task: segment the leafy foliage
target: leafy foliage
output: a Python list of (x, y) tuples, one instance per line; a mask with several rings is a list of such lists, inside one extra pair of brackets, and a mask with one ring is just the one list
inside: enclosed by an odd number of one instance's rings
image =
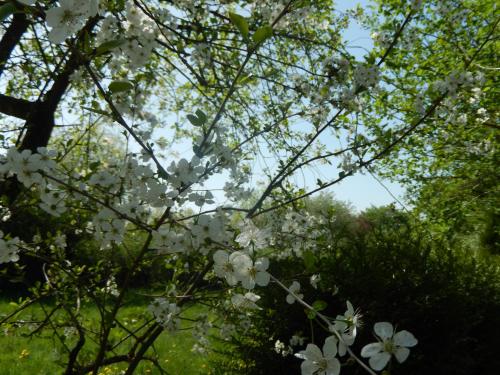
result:
[[(350, 300), (355, 307), (360, 306), (363, 324), (359, 334), (361, 340), (370, 339), (372, 323), (386, 317), (401, 327), (407, 327), (420, 339), (414, 355), (404, 366), (392, 366), (391, 374), (495, 374), (500, 363), (491, 348), (496, 342), (500, 329), (500, 275), (498, 259), (492, 257), (471, 256), (467, 250), (456, 246), (452, 249), (446, 242), (432, 240), (420, 222), (414, 222), (411, 216), (391, 207), (370, 209), (358, 215), (352, 215), (346, 224), (339, 220), (342, 230), (336, 234), (337, 242), (332, 246), (330, 242), (323, 242), (316, 256), (321, 281), (317, 290), (308, 284), (309, 272), (303, 273), (303, 259), (289, 258), (274, 264), (272, 272), (282, 280), (297, 278), (301, 282), (307, 301), (322, 300), (321, 306), (323, 314), (332, 315), (345, 309), (345, 299)], [(255, 327), (237, 337), (233, 342), (237, 349), (233, 351), (234, 363), (245, 360), (247, 373), (258, 374), (277, 372), (298, 373), (294, 360), (275, 351), (275, 343), (278, 339), (287, 346), (293, 335), (303, 336), (306, 342), (322, 342), (326, 336), (319, 323), (308, 319), (303, 308), (296, 304), (290, 306), (283, 303), (285, 296), (280, 288), (274, 288), (263, 298), (262, 309), (254, 318)], [(361, 374), (362, 370), (352, 363), (341, 371), (347, 374)], [(337, 222), (334, 214), (330, 217), (331, 223)], [(229, 366), (226, 362), (215, 366)], [(295, 352), (302, 347), (293, 347)]]

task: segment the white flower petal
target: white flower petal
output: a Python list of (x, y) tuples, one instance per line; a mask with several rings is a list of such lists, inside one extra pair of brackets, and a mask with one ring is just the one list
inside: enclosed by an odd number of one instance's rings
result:
[(234, 259), (242, 255), (246, 255), (242, 252), (240, 251), (236, 251), (232, 253), (229, 256), (229, 261), (232, 262), (233, 262)]
[(319, 361), (323, 359), (323, 354), (320, 349), (319, 347), (314, 344), (308, 344), (304, 353), (307, 359), (315, 362)]
[(338, 353), (340, 357), (346, 355), (347, 351), (347, 346), (344, 342), (340, 341), (339, 340), (338, 347)]
[(229, 285), (232, 286), (236, 285), (238, 282), (238, 281), (234, 274), (230, 273), (225, 273), (224, 277)]
[(269, 259), (267, 258), (259, 258), (255, 263), (255, 268), (259, 271), (264, 271), (268, 269), (269, 265)]
[(47, 25), (53, 28), (56, 27), (60, 27), (59, 23), (63, 15), (64, 10), (60, 7), (55, 7), (46, 11), (46, 18), (45, 18)]
[(266, 272), (258, 272), (256, 275), (255, 281), (257, 285), (261, 286), (265, 286), (269, 284), (270, 280), (270, 274)]
[(388, 322), (377, 322), (379, 323), (375, 323), (374, 328), (375, 333), (383, 340), (391, 338), (393, 334), (394, 330), (392, 324)]
[(299, 291), (300, 289), (300, 283), (296, 281), (293, 281), (289, 288), (289, 290), (295, 293)]
[(253, 289), (255, 286), (255, 281), (253, 278), (247, 277), (242, 279), (241, 278), (242, 286), (246, 289)]
[(329, 359), (327, 362), (327, 368), (325, 372), (326, 375), (339, 375), (341, 367), (339, 360), (336, 358), (332, 358), (334, 359)]
[(68, 35), (67, 36), (66, 30), (65, 30), (61, 28), (54, 28), (49, 32), (48, 36), (49, 40), (53, 43), (58, 44), (64, 41)]
[(413, 334), (408, 331), (404, 330), (401, 331), (396, 333), (394, 336), (393, 340), (395, 345), (399, 346), (410, 347), (417, 345), (418, 341), (414, 336)]
[(302, 352), (295, 353), (294, 356), (300, 359), (301, 359), (305, 360), (306, 358), (305, 353), (304, 355), (305, 351), (300, 351)]
[(404, 347), (400, 347), (395, 350), (394, 354), (399, 363), (401, 363), (405, 361), (408, 358), (410, 351), (409, 349)]
[(337, 345), (338, 339), (334, 336), (329, 336), (325, 341), (324, 345), (323, 346), (323, 352), (325, 357), (335, 357), (337, 353)]
[(376, 342), (378, 343), (372, 343), (367, 345), (362, 348), (361, 352), (361, 356), (367, 358), (367, 357), (371, 357), (383, 351), (383, 347), (384, 348), (382, 343)]
[(233, 257), (232, 260), (230, 256), (230, 262), (234, 265), (235, 269), (238, 273), (243, 273), (247, 272), (249, 268), (253, 267), (253, 263), (249, 256), (243, 253), (238, 254), (240, 255)]
[(245, 293), (244, 297), (250, 301), (255, 302), (257, 302), (261, 297), (251, 292), (246, 292), (248, 293)]
[(313, 361), (305, 360), (301, 365), (301, 374), (304, 375), (312, 375), (316, 373), (316, 372), (319, 368)]
[(222, 264), (228, 262), (229, 256), (227, 252), (223, 250), (218, 250), (214, 253), (213, 258), (214, 262), (220, 264)]
[(347, 346), (350, 346), (354, 344), (355, 338), (354, 334), (342, 334), (342, 338)]
[(346, 315), (350, 315), (350, 316), (354, 315), (354, 310), (353, 306), (350, 301), (346, 301), (347, 309), (346, 313), (344, 314)]
[(375, 370), (378, 371), (382, 370), (387, 364), (389, 361), (391, 356), (390, 354), (386, 352), (382, 352), (374, 355), (369, 360), (370, 367)]

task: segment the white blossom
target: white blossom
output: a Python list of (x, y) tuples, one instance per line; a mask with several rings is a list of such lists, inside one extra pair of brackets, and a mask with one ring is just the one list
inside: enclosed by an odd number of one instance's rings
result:
[(304, 337), (298, 335), (294, 335), (289, 339), (290, 346), (302, 346), (304, 342)]
[(154, 316), (157, 322), (163, 326), (166, 329), (170, 331), (177, 331), (180, 327), (180, 320), (178, 316), (180, 312), (180, 308), (174, 303), (169, 303), (167, 299), (163, 298), (157, 298), (149, 305), (148, 309)]
[(20, 259), (18, 254), (19, 250), (18, 244), (21, 242), (18, 237), (12, 239), (6, 240), (2, 231), (0, 231), (0, 264), (10, 262), (16, 262)]
[(408, 358), (410, 351), (408, 348), (417, 345), (418, 341), (411, 333), (405, 330), (401, 331), (395, 333), (392, 324), (387, 322), (379, 322), (374, 324), (374, 330), (380, 342), (368, 344), (362, 348), (361, 355), (362, 357), (369, 358), (370, 367), (378, 371), (382, 370), (387, 364), (391, 358), (393, 354), (399, 363), (403, 362)]
[(270, 278), (270, 274), (266, 271), (269, 266), (269, 260), (266, 258), (260, 258), (255, 261), (255, 264), (247, 254), (241, 252), (238, 256), (233, 257), (232, 261), (237, 279), (241, 282), (243, 287), (247, 289), (253, 289), (255, 285), (264, 286), (268, 285)]
[(300, 298), (301, 299), (303, 298), (303, 294), (298, 293), (300, 290), (300, 283), (296, 281), (293, 281), (289, 288), (288, 288), (291, 293), (286, 296), (286, 299), (287, 303), (292, 304), (296, 301), (296, 297)]
[(46, 11), (46, 21), (48, 26), (52, 28), (49, 34), (49, 40), (55, 43), (60, 43), (66, 39), (69, 36), (75, 33), (83, 27), (88, 18), (97, 15), (98, 11), (98, 6), (99, 0), (90, 0), (86, 1), (76, 0), (60, 0), (60, 7), (53, 7)]
[(230, 256), (225, 250), (218, 250), (213, 254), (214, 266), (214, 271), (218, 277), (225, 278), (228, 284), (233, 286), (237, 284), (238, 280), (234, 271), (234, 266), (232, 260), (237, 252), (233, 253)]
[(260, 298), (261, 297), (251, 292), (248, 292), (244, 294), (246, 295), (237, 294), (233, 295), (231, 299), (232, 304), (238, 309), (261, 309), (256, 303)]
[(305, 350), (295, 354), (295, 356), (304, 360), (301, 365), (301, 375), (338, 375), (340, 372), (340, 361), (336, 358), (337, 350), (337, 340), (335, 336), (331, 336), (326, 339), (322, 350), (317, 346), (313, 344), (308, 344)]
[(318, 283), (321, 279), (321, 275), (319, 274), (313, 274), (310, 278), (310, 282), (311, 286), (315, 289), (317, 289), (318, 285)]
[(236, 237), (236, 241), (243, 247), (247, 247), (251, 245), (256, 249), (264, 248), (267, 244), (267, 240), (269, 236), (269, 231), (265, 230), (261, 230), (253, 224), (252, 220), (246, 220), (240, 225), (241, 229), (240, 234)]
[(332, 331), (335, 330), (341, 335), (342, 340), (339, 341), (339, 345), (338, 350), (340, 356), (344, 356), (347, 351), (347, 346), (351, 346), (354, 342), (355, 338), (357, 334), (357, 328), (361, 326), (361, 314), (355, 311), (350, 301), (346, 301), (347, 309), (343, 315), (338, 315), (334, 324), (328, 328)]

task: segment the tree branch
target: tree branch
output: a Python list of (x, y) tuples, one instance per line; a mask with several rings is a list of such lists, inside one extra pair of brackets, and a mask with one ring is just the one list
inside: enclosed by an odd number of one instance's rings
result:
[(2, 39), (0, 42), (0, 78), (2, 74), (6, 63), (15, 47), (19, 42), (22, 36), (26, 31), (30, 23), (27, 19), (25, 13), (15, 13), (12, 21)]
[(0, 112), (6, 115), (16, 117), (20, 119), (26, 120), (28, 118), (28, 114), (34, 109), (34, 103), (23, 99), (14, 98), (0, 93)]

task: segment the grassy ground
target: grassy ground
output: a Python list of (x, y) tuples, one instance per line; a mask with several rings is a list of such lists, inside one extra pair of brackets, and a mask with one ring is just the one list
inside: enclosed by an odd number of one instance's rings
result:
[[(67, 359), (64, 355), (64, 349), (59, 340), (51, 335), (49, 331), (44, 331), (36, 335), (30, 335), (34, 327), (23, 324), (23, 328), (3, 325), (0, 332), (0, 375), (52, 375), (62, 373), (62, 363)], [(157, 356), (160, 364), (170, 374), (210, 374), (209, 356), (201, 355), (190, 352), (195, 341), (190, 330), (182, 330), (174, 334), (164, 332), (155, 343), (154, 350), (149, 354)], [(136, 301), (123, 308), (119, 318), (120, 322), (128, 328), (133, 329), (139, 324), (141, 316), (148, 314), (146, 301)], [(17, 316), (13, 320), (27, 322), (41, 320), (45, 313), (50, 311), (54, 306), (48, 303), (43, 306), (32, 305)], [(99, 315), (97, 308), (90, 306), (82, 306), (82, 315), (85, 319), (86, 328), (98, 327)], [(6, 299), (0, 299), (0, 319), (15, 309), (15, 305)], [(137, 369), (136, 374), (159, 374), (158, 370), (151, 363), (144, 363)], [(124, 367), (119, 365), (111, 365), (101, 369), (100, 374), (105, 375), (119, 374)], [(200, 306), (193, 306), (182, 314), (187, 318), (193, 318), (206, 311)], [(95, 355), (96, 345), (92, 343), (85, 344), (84, 352), (88, 354), (90, 361)], [(77, 337), (68, 335), (68, 347), (73, 345)], [(117, 342), (118, 336), (111, 336), (112, 342)], [(190, 322), (184, 321), (183, 328), (190, 326)], [(59, 334), (64, 334), (64, 328), (59, 328)], [(119, 353), (126, 352), (127, 345)], [(56, 322), (60, 318), (55, 314)], [(61, 313), (61, 323), (63, 317)]]

